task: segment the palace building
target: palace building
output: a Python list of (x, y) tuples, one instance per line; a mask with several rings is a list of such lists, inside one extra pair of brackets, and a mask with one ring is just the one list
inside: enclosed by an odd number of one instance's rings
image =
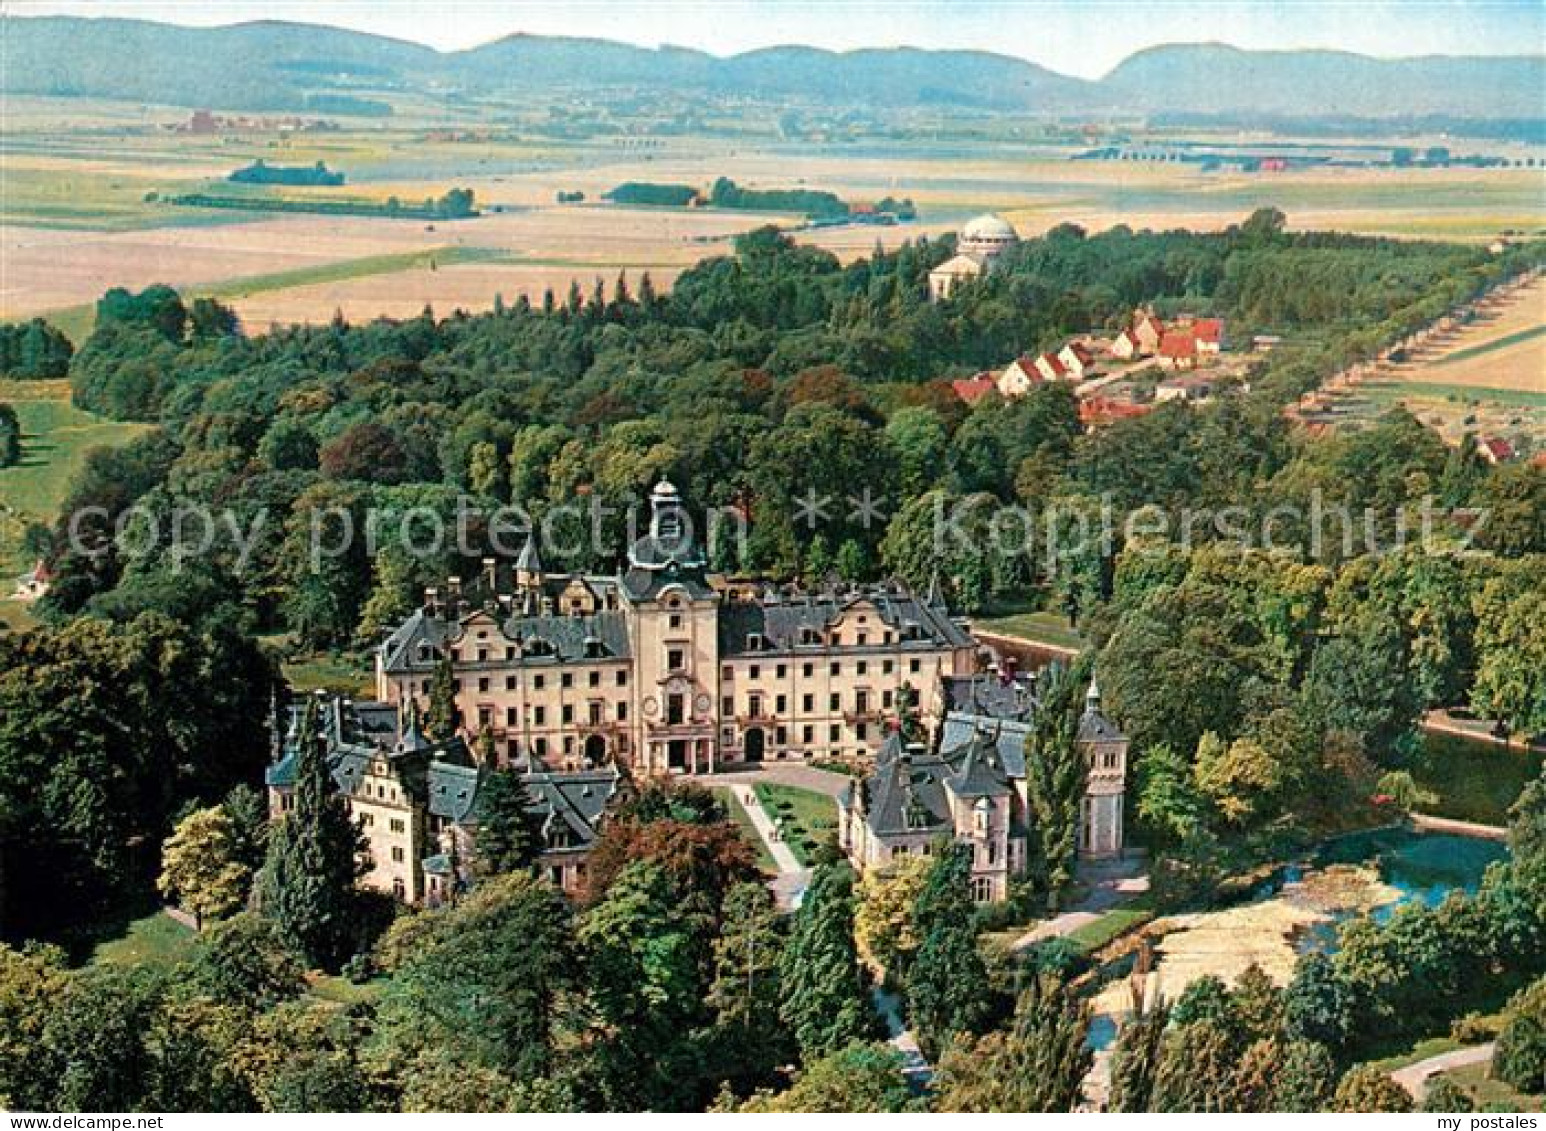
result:
[(426, 696), (438, 666), (450, 660), (464, 735), (491, 733), (501, 761), (579, 770), (617, 764), (637, 774), (710, 773), (726, 765), (786, 759), (861, 759), (876, 754), (903, 711), (913, 709), (926, 720), (943, 718), (943, 681), (974, 670), (976, 645), (936, 595), (919, 596), (902, 585), (835, 586), (814, 592), (760, 582), (729, 583), (710, 574), (677, 489), (664, 481), (652, 491), (649, 531), (629, 549), (625, 566), (616, 576), (549, 573), (531, 541), (511, 567), (486, 559), (481, 577), (469, 585), (453, 577), (443, 590), (429, 590), (422, 605), (377, 650), (377, 695), (393, 705)]
[[(315, 731), (308, 739), (320, 745), (331, 777), (365, 842), (365, 871), (359, 883), (410, 903), (438, 904), (469, 883), (479, 818), (479, 796), (493, 767), (481, 766), (462, 737), (436, 743), (423, 734), (413, 700), (398, 706), (318, 694)], [(551, 770), (539, 765), (520, 764), (528, 802), (543, 839), (537, 870), (568, 893), (581, 891), (586, 875), (586, 857), (610, 809), (625, 795), (625, 783), (616, 766), (571, 772)], [(275, 736), (274, 757), (265, 774), (271, 815), (278, 818), (290, 810), (306, 710), (298, 705), (291, 708), (286, 733)]]

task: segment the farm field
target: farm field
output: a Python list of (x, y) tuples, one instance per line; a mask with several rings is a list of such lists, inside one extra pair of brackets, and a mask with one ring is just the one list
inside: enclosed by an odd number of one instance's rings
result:
[[(603, 192), (629, 179), (707, 185), (722, 174), (746, 185), (823, 188), (851, 201), (910, 196), (920, 208), (920, 222), (893, 227), (845, 226), (800, 235), (846, 260), (910, 239), (954, 230), (970, 215), (996, 209), (1029, 236), (1068, 221), (1096, 230), (1112, 226), (1222, 228), (1266, 204), (1284, 208), (1293, 227), (1473, 240), (1542, 227), (1546, 169), (1324, 169), (1269, 173), (1211, 172), (1176, 162), (1069, 160), (1077, 147), (1011, 140), (891, 140), (824, 145), (722, 135), (661, 137), (642, 150), (623, 139), (553, 140), (505, 129), (452, 136), (406, 117), (324, 133), (255, 132), (194, 137), (166, 131), (187, 113), (170, 108), (23, 98), (7, 110), (9, 133), (0, 148), (0, 320), (49, 314), (77, 339), (90, 329), (90, 304), (112, 285), (139, 289), (156, 282), (230, 299), (248, 324), (326, 321), (339, 309), (350, 319), (489, 308), (496, 299), (593, 286), (594, 278), (648, 272), (662, 289), (696, 260), (726, 249), (731, 236), (764, 223), (797, 224), (793, 214), (613, 207), (598, 202)], [(273, 189), (279, 196), (416, 201), (458, 185), (473, 189), (485, 215), (465, 222), (270, 214), (173, 206), (159, 198), (198, 191), (261, 196), (268, 190), (225, 183), (229, 171), (259, 158), (276, 165), (322, 162), (348, 176), (344, 187)], [(480, 262), (446, 262), (456, 248), (482, 249)], [(558, 191), (585, 193), (584, 205), (556, 205)], [(433, 271), (423, 255), (439, 252)]]
[(1394, 405), (1402, 405), (1454, 444), (1466, 434), (1503, 437), (1525, 454), (1546, 449), (1546, 278), (1541, 278), (1484, 304), (1471, 321), (1438, 332), (1412, 350), (1404, 362), (1381, 361), (1368, 374), (1331, 392), (1332, 413), (1342, 422), (1364, 421)]

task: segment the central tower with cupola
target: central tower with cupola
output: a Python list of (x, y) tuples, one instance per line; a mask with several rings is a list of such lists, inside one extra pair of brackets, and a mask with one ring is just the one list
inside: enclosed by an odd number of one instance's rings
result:
[(718, 593), (707, 583), (705, 557), (692, 520), (675, 486), (663, 480), (652, 489), (649, 531), (630, 546), (620, 594), (628, 608), (632, 648), (636, 666), (636, 692), (642, 725), (639, 760), (645, 773), (685, 772), (704, 773), (715, 770), (719, 657), (718, 634)]

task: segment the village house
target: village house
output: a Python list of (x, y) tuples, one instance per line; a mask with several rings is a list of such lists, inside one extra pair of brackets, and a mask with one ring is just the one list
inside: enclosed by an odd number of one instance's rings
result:
[(1023, 356), (1011, 362), (998, 377), (997, 386), (999, 393), (1007, 399), (1013, 399), (1027, 395), (1032, 389), (1046, 378), (1039, 368), (1039, 360)]
[(1515, 457), (1515, 449), (1505, 438), (1493, 436), (1479, 438), (1477, 445), (1477, 454), (1487, 463), (1494, 466), (1511, 460)]
[(1076, 341), (1070, 341), (1058, 352), (1057, 359), (1062, 365), (1068, 377), (1074, 380), (1083, 381), (1091, 375), (1096, 362), (1095, 354), (1086, 344)]
[[(888, 740), (868, 777), (851, 785), (839, 800), (839, 843), (859, 871), (883, 866), (899, 856), (930, 853), (940, 839), (951, 839), (972, 847), (971, 887), (977, 902), (998, 902), (1009, 898), (1012, 882), (1026, 870), (1030, 815), (1025, 745), (1037, 705), (1034, 684), (991, 675), (948, 679), (945, 694), (949, 706), (935, 753), (920, 745), (908, 746), (895, 734)], [(1087, 773), (1076, 836), (1079, 856), (1088, 861), (1121, 856), (1128, 741), (1101, 710), (1099, 692), (1092, 682), (1075, 736)]]
[(1199, 354), (1197, 342), (1191, 331), (1186, 329), (1173, 329), (1165, 332), (1160, 341), (1156, 355), (1160, 365), (1165, 368), (1173, 370), (1192, 369), (1198, 364)]
[(974, 405), (984, 397), (998, 390), (998, 378), (990, 373), (980, 373), (973, 377), (951, 380), (951, 386), (956, 395), (968, 406)]
[(676, 488), (661, 482), (652, 493), (649, 531), (629, 549), (625, 568), (616, 576), (549, 573), (531, 541), (510, 570), (489, 559), (478, 581), (465, 587), (457, 578), (426, 600), (377, 650), (377, 693), (390, 704), (427, 696), (438, 665), (449, 660), (464, 734), (491, 733), (500, 760), (578, 770), (617, 764), (641, 775), (714, 772), (724, 765), (778, 760), (859, 759), (874, 755), (910, 700), (924, 718), (940, 718), (939, 680), (974, 670), (976, 644), (935, 594), (917, 595), (899, 583), (827, 587), (817, 592), (760, 582), (731, 585), (706, 573), (706, 561)]
[(1018, 243), (1018, 237), (1011, 225), (998, 216), (985, 214), (967, 222), (958, 236), (955, 255), (929, 272), (929, 291), (931, 300), (937, 302), (947, 300), (958, 286), (975, 279), (990, 271), (1002, 253)]
[(1153, 392), (1156, 403), (1175, 400), (1190, 402), (1201, 402), (1212, 398), (1216, 390), (1214, 378), (1206, 374), (1198, 373), (1185, 373), (1160, 381)]
[(1068, 377), (1067, 369), (1056, 353), (1047, 352), (1040, 355), (1034, 360), (1035, 369), (1042, 379), (1049, 381), (1055, 381)]

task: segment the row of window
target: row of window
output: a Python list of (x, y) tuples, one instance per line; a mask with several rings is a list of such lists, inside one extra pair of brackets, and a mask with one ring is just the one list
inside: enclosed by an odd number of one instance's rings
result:
[[(823, 752), (840, 757), (844, 752), (835, 746), (843, 741), (845, 727), (841, 724), (833, 723), (826, 726), (828, 749)], [(801, 745), (807, 749), (817, 744), (818, 725), (806, 724), (799, 727)], [(776, 749), (788, 746), (790, 728), (784, 724), (773, 727), (772, 747)], [(868, 724), (860, 722), (851, 727), (853, 739), (862, 744), (871, 741), (870, 728)], [(725, 746), (735, 745), (736, 733), (734, 726), (724, 726), (721, 731), (722, 741)], [(862, 756), (868, 751), (862, 748), (854, 752)], [(742, 746), (747, 746), (743, 737)]]
[[(858, 689), (853, 692), (853, 713), (862, 715), (873, 711), (876, 700), (870, 689)], [(764, 717), (767, 701), (763, 694), (755, 691), (747, 696), (747, 717), (754, 718)], [(789, 696), (777, 693), (772, 700), (774, 716), (782, 716), (788, 713)], [(815, 714), (817, 697), (812, 693), (805, 693), (800, 698), (802, 715)], [(878, 700), (882, 710), (892, 710), (895, 702), (895, 692), (890, 689), (883, 689)], [(841, 693), (833, 692), (827, 696), (827, 712), (836, 713), (843, 710)], [(722, 696), (722, 716), (729, 717), (735, 714), (735, 699), (733, 695)]]
[[(585, 704), (584, 722), (590, 725), (602, 725), (608, 722), (606, 702), (597, 700)], [(548, 712), (545, 705), (528, 705), (531, 725), (541, 727), (548, 725)], [(577, 722), (576, 704), (566, 703), (561, 705), (558, 721), (560, 725), (571, 725)], [(506, 728), (517, 728), (521, 726), (520, 707), (508, 706), (504, 709), (503, 724)], [(495, 722), (495, 708), (488, 705), (481, 705), (477, 708), (479, 727), (493, 726)], [(613, 705), (612, 717), (618, 722), (626, 722), (629, 717), (629, 705), (627, 700), (619, 699)]]
[[(853, 674), (857, 676), (870, 674), (869, 660), (853, 661)], [(746, 670), (747, 680), (759, 680), (762, 676), (762, 666), (758, 664), (749, 664)], [(789, 666), (783, 662), (773, 666), (773, 678), (779, 680), (787, 678)], [(815, 665), (812, 661), (801, 664), (801, 677), (807, 679), (815, 678)], [(895, 661), (885, 658), (880, 665), (880, 674), (891, 675), (896, 671)], [(727, 664), (722, 667), (722, 679), (726, 682), (734, 682), (736, 674), (735, 667)], [(844, 666), (841, 661), (831, 661), (829, 665), (829, 676), (836, 677), (842, 676)], [(913, 658), (908, 661), (908, 672), (915, 675), (921, 671), (921, 659)]]

